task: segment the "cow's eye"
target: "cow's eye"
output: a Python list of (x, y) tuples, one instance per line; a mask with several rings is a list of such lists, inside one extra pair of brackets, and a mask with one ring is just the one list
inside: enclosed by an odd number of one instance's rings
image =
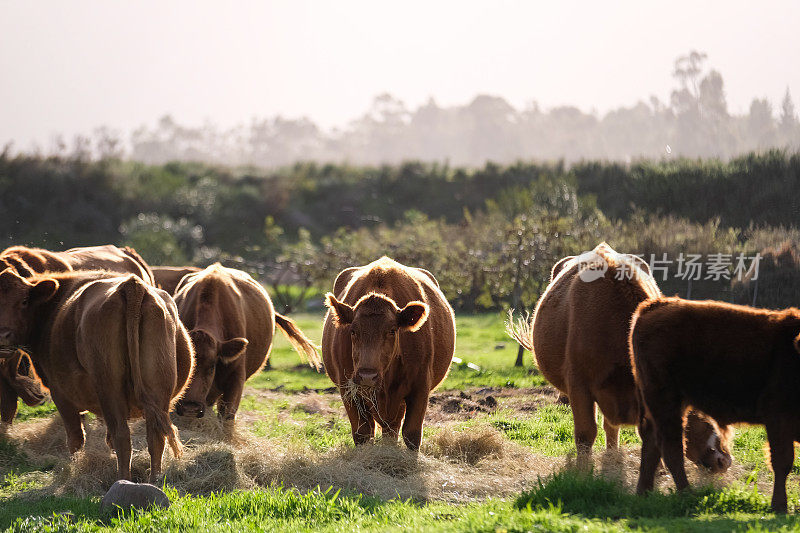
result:
[(394, 337), (396, 335), (397, 331), (396, 329), (391, 329), (388, 333), (388, 334), (390, 337)]
[(353, 330), (350, 331), (351, 338), (355, 338), (356, 336), (356, 332)]
[(20, 305), (21, 305), (22, 309), (23, 308), (27, 307), (29, 303), (29, 298), (27, 298), (27, 297), (23, 299)]

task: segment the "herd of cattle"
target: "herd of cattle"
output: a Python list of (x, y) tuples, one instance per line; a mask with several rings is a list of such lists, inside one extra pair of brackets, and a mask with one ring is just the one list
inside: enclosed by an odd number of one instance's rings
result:
[[(226, 430), (231, 432), (246, 380), (263, 367), (269, 355), (276, 325), (284, 332), (299, 354), (318, 370), (323, 367), (341, 394), (356, 445), (372, 440), (377, 422), (385, 439), (402, 439), (411, 450), (419, 449), (430, 392), (446, 377), (456, 347), (454, 314), (432, 273), (385, 258), (340, 272), (327, 296), (321, 361), (316, 346), (287, 318), (275, 312), (265, 289), (248, 274), (216, 264), (202, 270), (192, 267), (151, 267), (132, 249), (108, 245), (55, 252), (16, 245), (0, 253), (0, 419), (5, 429), (16, 415), (18, 397), (31, 406), (43, 402), (48, 391), (63, 421), (70, 454), (84, 446), (83, 413), (88, 411), (105, 420), (108, 446), (116, 452), (119, 478), (130, 478), (131, 444), (127, 419), (144, 416), (151, 463), (150, 480), (158, 477), (165, 444), (179, 457), (182, 443), (168, 413), (200, 417), (214, 404)], [(765, 424), (775, 478), (772, 504), (774, 511), (787, 511), (785, 482), (794, 460), (794, 443), (800, 435), (800, 339), (800, 310), (770, 311), (709, 301), (699, 302), (663, 297), (646, 264), (636, 256), (616, 253), (605, 242), (586, 255), (561, 259), (553, 268), (550, 282), (531, 319), (510, 324), (509, 333), (533, 354), (544, 376), (568, 398), (573, 413), (578, 461), (587, 461), (597, 434), (596, 405), (602, 410), (607, 448), (618, 448), (620, 425), (636, 425), (643, 440), (638, 492), (650, 491), (662, 457), (679, 490), (688, 487), (683, 457), (718, 473), (731, 466), (732, 423)]]

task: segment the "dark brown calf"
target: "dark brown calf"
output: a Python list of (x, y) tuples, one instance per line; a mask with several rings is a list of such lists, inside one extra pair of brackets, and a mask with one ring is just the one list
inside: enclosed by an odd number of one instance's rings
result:
[(777, 512), (787, 511), (786, 479), (794, 460), (794, 442), (800, 438), (800, 310), (792, 308), (781, 311), (772, 311), (711, 301), (690, 301), (677, 298), (663, 298), (641, 304), (634, 315), (630, 339), (631, 355), (636, 376), (647, 410), (640, 423), (640, 431), (643, 441), (641, 467), (637, 491), (641, 493), (653, 489), (655, 471), (662, 457), (680, 491), (689, 486), (682, 459), (681, 422), (689, 405), (713, 416), (721, 426), (736, 423), (763, 424), (766, 428), (775, 480), (771, 507)]

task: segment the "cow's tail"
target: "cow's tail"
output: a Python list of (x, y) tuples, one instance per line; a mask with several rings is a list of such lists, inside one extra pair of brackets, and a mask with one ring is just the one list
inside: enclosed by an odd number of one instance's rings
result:
[(305, 360), (314, 368), (318, 371), (322, 368), (322, 363), (317, 346), (309, 339), (304, 335), (294, 321), (280, 314), (275, 313), (275, 320), (276, 324), (283, 332), (296, 351), (300, 354), (301, 358)]
[(154, 398), (148, 392), (142, 376), (142, 366), (140, 344), (143, 303), (147, 290), (142, 280), (134, 275), (130, 275), (126, 281), (120, 286), (126, 301), (126, 321), (128, 350), (134, 393), (142, 409), (147, 424), (152, 425), (158, 433), (165, 436), (174, 455), (179, 458), (182, 454), (182, 446), (178, 436), (177, 430), (171, 422), (167, 410), (157, 404)]
[(508, 318), (505, 324), (507, 334), (528, 351), (533, 352), (533, 319), (529, 313), (525, 313), (516, 320), (514, 316), (514, 309), (508, 311)]

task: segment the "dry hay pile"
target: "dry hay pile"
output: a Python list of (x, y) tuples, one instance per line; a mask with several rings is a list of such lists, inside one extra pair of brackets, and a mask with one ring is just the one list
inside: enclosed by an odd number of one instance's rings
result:
[[(425, 438), (421, 454), (410, 453), (403, 445), (379, 444), (354, 447), (342, 446), (321, 452), (293, 441), (237, 435), (234, 443), (225, 442), (222, 425), (213, 416), (201, 419), (179, 420), (180, 436), (184, 444), (184, 456), (178, 460), (165, 451), (163, 479), (183, 493), (198, 494), (279, 485), (306, 490), (331, 487), (386, 499), (395, 497), (456, 502), (479, 500), (492, 496), (511, 495), (531, 486), (539, 477), (548, 474), (563, 463), (563, 459), (534, 455), (525, 448), (510, 441), (491, 428), (457, 432), (447, 428)], [(105, 425), (95, 419), (86, 424), (86, 447), (71, 460), (66, 450), (64, 429), (59, 416), (17, 425), (8, 434), (26, 454), (30, 462), (39, 467), (54, 466), (51, 481), (44, 492), (58, 494), (99, 495), (106, 491), (116, 479), (116, 458), (105, 445)], [(146, 481), (149, 464), (143, 420), (130, 421), (133, 445), (132, 476), (136, 481)]]
[[(512, 496), (534, 485), (539, 477), (544, 477), (558, 469), (572, 466), (572, 459), (549, 457), (532, 453), (526, 448), (510, 441), (495, 429), (487, 427), (458, 431), (445, 427), (424, 439), (421, 454), (414, 454), (401, 445), (379, 444), (356, 447), (342, 446), (321, 452), (293, 441), (237, 435), (234, 443), (225, 442), (223, 428), (215, 417), (178, 421), (185, 454), (178, 460), (165, 451), (163, 479), (181, 493), (198, 494), (281, 485), (304, 491), (327, 487), (388, 499), (397, 497), (426, 501), (468, 502), (493, 497)], [(46, 494), (102, 495), (116, 479), (116, 458), (105, 445), (105, 424), (96, 420), (87, 423), (86, 447), (71, 460), (66, 452), (64, 431), (59, 416), (15, 425), (9, 434), (36, 467), (54, 466), (52, 474), (46, 474), (45, 488), (31, 492), (31, 497)], [(639, 463), (639, 447), (615, 452), (595, 453), (595, 470), (618, 480), (632, 491), (635, 486)], [(132, 475), (135, 481), (146, 481), (149, 465), (143, 420), (130, 422), (133, 444)], [(743, 476), (744, 468), (736, 464), (722, 477), (707, 475), (691, 465), (687, 468), (692, 484), (725, 485)], [(671, 477), (662, 469), (656, 484), (662, 491), (673, 487)], [(767, 483), (763, 488), (769, 493), (771, 486)], [(44, 474), (28, 474), (41, 479)]]

